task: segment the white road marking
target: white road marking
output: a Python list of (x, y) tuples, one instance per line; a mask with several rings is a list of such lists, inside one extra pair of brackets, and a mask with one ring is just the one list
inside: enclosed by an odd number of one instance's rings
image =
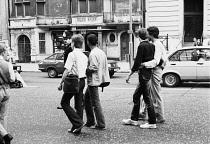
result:
[[(162, 88), (162, 90), (166, 90), (175, 91), (180, 91), (178, 90), (183, 91), (189, 90), (189, 89), (189, 88), (184, 89), (183, 87), (183, 89), (177, 88), (176, 89), (172, 88), (170, 89), (168, 88), (164, 89), (166, 88)], [(115, 89), (124, 90), (128, 90), (137, 89), (135, 88), (124, 88), (110, 87), (106, 87), (109, 89)], [(190, 89), (191, 90), (197, 90), (195, 89)]]

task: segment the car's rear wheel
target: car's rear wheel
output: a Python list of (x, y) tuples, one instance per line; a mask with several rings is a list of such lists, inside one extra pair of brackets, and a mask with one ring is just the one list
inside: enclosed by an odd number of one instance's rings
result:
[(163, 84), (168, 87), (175, 87), (180, 83), (180, 79), (178, 75), (177, 74), (169, 73), (167, 75), (166, 73), (163, 77)]
[(49, 69), (48, 70), (48, 75), (50, 78), (54, 78), (58, 76), (58, 72), (55, 70), (57, 69), (51, 68)]

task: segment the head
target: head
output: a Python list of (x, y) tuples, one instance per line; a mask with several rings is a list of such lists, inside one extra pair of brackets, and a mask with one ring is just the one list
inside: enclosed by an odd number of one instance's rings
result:
[(150, 39), (158, 39), (159, 35), (159, 31), (158, 27), (154, 26), (152, 26), (148, 28), (147, 29), (149, 36)]
[(83, 43), (84, 39), (82, 35), (80, 34), (75, 34), (77, 35), (73, 35), (71, 38), (71, 47), (74, 48), (82, 48)]
[(0, 56), (1, 56), (6, 60), (10, 59), (9, 58), (9, 55), (7, 46), (3, 44), (0, 44)]
[(148, 33), (146, 29), (144, 28), (140, 28), (137, 32), (137, 36), (142, 40), (146, 40), (148, 37)]
[(97, 45), (98, 41), (98, 39), (96, 35), (95, 34), (91, 34), (87, 36), (87, 45), (88, 43), (89, 47), (93, 47)]
[(196, 42), (197, 42), (197, 40), (194, 36), (193, 41)]
[(199, 39), (196, 41), (199, 43), (202, 41)]

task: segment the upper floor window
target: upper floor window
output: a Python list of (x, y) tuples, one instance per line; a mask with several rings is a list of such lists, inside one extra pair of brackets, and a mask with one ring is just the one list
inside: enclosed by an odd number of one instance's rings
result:
[(79, 8), (77, 9), (79, 9), (79, 13), (96, 13), (96, 0), (79, 0), (79, 5), (78, 3)]
[(37, 10), (36, 8), (37, 12), (36, 10), (37, 15), (45, 15), (45, 0), (36, 0), (36, 4)]
[(15, 4), (16, 11), (16, 15), (17, 17), (21, 17), (30, 16), (30, 0), (15, 0), (14, 4)]
[(45, 54), (46, 52), (45, 39), (45, 33), (39, 33), (39, 48), (40, 54)]

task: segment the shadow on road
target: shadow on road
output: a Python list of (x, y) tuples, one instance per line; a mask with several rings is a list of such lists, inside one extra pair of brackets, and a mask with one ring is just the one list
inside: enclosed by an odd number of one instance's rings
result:
[[(185, 82), (181, 84), (177, 87), (187, 87), (185, 88), (190, 87), (195, 87), (206, 88), (210, 88), (210, 82)], [(163, 87), (166, 87), (162, 85), (164, 84), (162, 84), (160, 85)]]

